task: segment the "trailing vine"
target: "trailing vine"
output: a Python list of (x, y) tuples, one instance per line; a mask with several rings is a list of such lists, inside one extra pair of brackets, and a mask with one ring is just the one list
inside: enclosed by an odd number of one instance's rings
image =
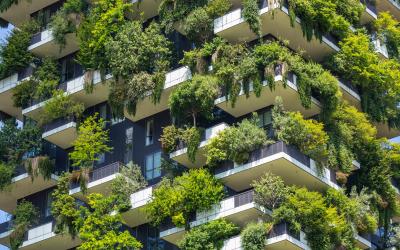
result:
[(261, 37), (261, 20), (259, 14), (259, 0), (244, 0), (243, 3), (243, 10), (242, 14), (245, 21), (249, 24), (250, 28), (257, 36)]
[(37, 156), (39, 157), (32, 158), (28, 158), (25, 162), (25, 167), (28, 173), (31, 177), (32, 181), (37, 177), (39, 176), (39, 173), (45, 180), (49, 180), (53, 172), (54, 174), (55, 163), (53, 159), (52, 161), (49, 157), (45, 156)]

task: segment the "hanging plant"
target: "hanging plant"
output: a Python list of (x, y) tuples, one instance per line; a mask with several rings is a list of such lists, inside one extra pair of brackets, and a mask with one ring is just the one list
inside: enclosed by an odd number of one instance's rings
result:
[(27, 173), (31, 176), (32, 182), (37, 176), (38, 178), (39, 174), (46, 180), (50, 180), (52, 173), (54, 173), (55, 164), (54, 160), (52, 160), (47, 156), (39, 156), (32, 158), (28, 158), (25, 162), (25, 167), (27, 171)]
[(250, 28), (253, 32), (255, 34), (259, 37), (261, 37), (261, 21), (259, 13), (259, 0), (244, 0), (243, 3), (243, 9), (242, 14), (245, 21), (249, 24)]

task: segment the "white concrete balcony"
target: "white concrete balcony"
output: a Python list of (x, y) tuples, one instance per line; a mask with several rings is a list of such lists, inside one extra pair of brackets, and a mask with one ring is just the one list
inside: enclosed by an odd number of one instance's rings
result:
[(339, 81), (339, 86), (341, 90), (342, 94), (342, 98), (348, 102), (351, 105), (359, 109), (361, 109), (361, 98), (359, 92), (355, 87), (350, 84), (345, 82), (346, 81)]
[(32, 182), (31, 176), (27, 173), (21, 169), (20, 173), (13, 178), (8, 190), (2, 191), (0, 193), (0, 209), (9, 213), (12, 213), (16, 207), (17, 203), (17, 200), (30, 195), (41, 191), (54, 186), (57, 184), (58, 177), (56, 175), (52, 174), (50, 179), (45, 179), (41, 176), (35, 177)]
[(365, 25), (372, 22), (377, 19), (377, 12), (376, 8), (373, 4), (369, 3), (366, 3), (365, 5), (365, 9), (362, 14), (360, 19), (360, 23), (363, 25)]
[(160, 112), (168, 109), (168, 99), (173, 90), (181, 83), (191, 78), (191, 72), (188, 67), (184, 66), (172, 71), (168, 72), (165, 77), (165, 81), (164, 88), (161, 94), (160, 102), (153, 104), (150, 92), (147, 97), (137, 103), (136, 114), (132, 115), (125, 109), (124, 113), (125, 117), (135, 122), (142, 119)]
[[(101, 75), (99, 71), (95, 71), (93, 77), (93, 81), (94, 87), (92, 93), (86, 93), (85, 88), (85, 76), (83, 75), (60, 85), (58, 88), (64, 90), (66, 95), (70, 95), (73, 100), (83, 103), (85, 106), (87, 108), (108, 100), (109, 88), (108, 80), (112, 77), (110, 74), (105, 75), (105, 79), (101, 79)], [(43, 108), (48, 100), (43, 100), (45, 101), (35, 102), (30, 106), (22, 110), (22, 114), (36, 120), (40, 119), (40, 114)]]
[(13, 97), (13, 89), (19, 84), (30, 77), (33, 71), (33, 67), (29, 67), (24, 70), (21, 71), (1, 80), (0, 81), (0, 110), (20, 120), (22, 120), (22, 109), (14, 106)]
[(175, 151), (170, 154), (170, 158), (175, 161), (189, 168), (193, 168), (200, 167), (204, 166), (206, 162), (205, 147), (208, 143), (210, 139), (216, 136), (221, 131), (229, 127), (226, 123), (221, 123), (217, 125), (216, 125), (205, 130), (204, 134), (202, 135), (202, 139), (200, 144), (197, 150), (195, 158), (195, 163), (191, 162), (188, 156), (187, 149), (186, 145), (180, 144), (182, 145), (178, 145), (178, 150)]
[[(276, 2), (270, 6), (262, 8), (259, 13), (261, 20), (261, 32), (262, 36), (269, 34), (271, 34), (279, 39), (288, 41), (291, 49), (298, 51), (305, 51), (304, 56), (319, 62), (326, 56), (335, 52), (339, 51), (339, 48), (332, 39), (327, 36), (323, 36), (321, 41), (318, 39), (313, 38), (309, 42), (303, 35), (300, 24), (301, 20), (297, 17), (293, 28), (290, 24), (290, 19), (288, 13), (288, 9)], [(214, 20), (214, 33), (219, 36), (224, 38), (233, 43), (248, 42), (257, 39), (257, 35), (252, 32), (249, 26), (244, 19), (242, 15), (242, 9), (237, 9), (221, 17)]]
[[(246, 192), (245, 192), (226, 199), (220, 202), (220, 204), (215, 205), (211, 210), (204, 212), (197, 212), (195, 217), (190, 223), (191, 228), (198, 226), (207, 222), (222, 218), (223, 218), (237, 225), (242, 227), (248, 223), (252, 221), (257, 221), (257, 219), (265, 213), (259, 206), (254, 203), (253, 198), (253, 191), (251, 190)], [(184, 228), (178, 228), (171, 224), (167, 225), (163, 225), (160, 230), (160, 238), (161, 238), (173, 244), (177, 245), (180, 240), (181, 240), (185, 233)]]
[(83, 194), (81, 189), (79, 183), (75, 182), (71, 183), (70, 188), (69, 194), (83, 201), (87, 200), (87, 195), (93, 193), (99, 193), (103, 195), (109, 195), (111, 191), (111, 187), (112, 181), (121, 173), (119, 173), (122, 163), (118, 162), (115, 162), (99, 168), (93, 169), (89, 174), (89, 181), (88, 179), (86, 194)]
[(78, 50), (79, 48), (78, 41), (75, 33), (70, 33), (65, 36), (66, 42), (65, 47), (61, 47), (55, 40), (50, 29), (47, 29), (34, 35), (31, 40), (31, 44), (27, 49), (37, 56), (43, 57), (47, 57), (60, 58), (70, 54)]
[(281, 177), (289, 185), (296, 185), (300, 187), (305, 187), (310, 190), (319, 191), (324, 191), (331, 187), (337, 189), (339, 188), (336, 182), (336, 177), (335, 172), (323, 167), (322, 173), (318, 172), (315, 161), (306, 156), (294, 147), (281, 142), (276, 143), (251, 152), (248, 163), (239, 165), (232, 162), (227, 162), (223, 163), (218, 167), (213, 170), (216, 178), (221, 180), (227, 186), (236, 191), (244, 190), (251, 188), (250, 184), (265, 173), (269, 172)]
[(284, 101), (283, 104), (286, 110), (299, 111), (306, 117), (311, 117), (321, 112), (321, 105), (319, 101), (312, 97), (312, 103), (309, 109), (304, 108), (299, 97), (297, 85), (297, 79), (296, 75), (289, 73), (285, 83), (281, 70), (277, 69), (275, 73), (275, 78), (274, 78), (276, 86), (272, 91), (265, 80), (264, 82), (260, 97), (256, 97), (251, 84), (250, 89), (250, 94), (248, 98), (242, 89), (233, 108), (228, 96), (223, 96), (215, 100), (215, 105), (235, 117), (239, 117), (268, 106), (274, 105), (276, 96), (281, 96)]
[(64, 149), (70, 148), (72, 146), (72, 142), (77, 138), (77, 125), (74, 119), (66, 118), (62, 118), (51, 122), (50, 124), (45, 125), (43, 129), (44, 133), (42, 134), (42, 138)]
[[(271, 230), (266, 237), (265, 241), (265, 245), (264, 249), (285, 250), (311, 250), (305, 238), (305, 234), (303, 232), (297, 233), (291, 232), (287, 224), (281, 223), (282, 224), (275, 225)], [(236, 236), (224, 241), (224, 246), (223, 244), (222, 250), (243, 250), (241, 242), (241, 236)]]
[(131, 209), (128, 211), (122, 214), (122, 217), (124, 221), (124, 223), (130, 227), (134, 227), (150, 222), (145, 211), (145, 209), (146, 205), (150, 202), (152, 198), (152, 194), (154, 187), (155, 186), (150, 186), (131, 194), (130, 198), (131, 202)]
[(386, 44), (382, 42), (378, 39), (373, 39), (372, 42), (375, 48), (375, 50), (382, 59), (385, 59), (389, 58), (388, 50), (387, 49)]
[(50, 5), (55, 3), (60, 0), (38, 0), (28, 1), (22, 0), (24, 1), (18, 1), (18, 3), (17, 4), (13, 4), (10, 8), (0, 14), (0, 17), (11, 23), (15, 26), (19, 26), (25, 22), (29, 21), (30, 19), (30, 14), (40, 10)]

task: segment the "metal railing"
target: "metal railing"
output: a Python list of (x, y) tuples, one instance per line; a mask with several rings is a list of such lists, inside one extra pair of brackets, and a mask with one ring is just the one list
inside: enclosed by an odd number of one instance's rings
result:
[(54, 129), (58, 128), (67, 124), (71, 122), (75, 122), (77, 120), (73, 117), (60, 117), (62, 118), (58, 118), (43, 126), (43, 132), (45, 133)]
[[(120, 162), (114, 162), (114, 163), (95, 169), (92, 170), (89, 174), (89, 178), (88, 183), (90, 183), (104, 178), (119, 172), (121, 167), (123, 164)], [(77, 182), (72, 182), (70, 186), (71, 189), (79, 187), (79, 183)]]

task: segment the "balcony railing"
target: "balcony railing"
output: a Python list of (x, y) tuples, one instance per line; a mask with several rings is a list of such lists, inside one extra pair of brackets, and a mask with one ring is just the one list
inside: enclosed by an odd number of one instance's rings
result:
[[(311, 169), (310, 158), (302, 153), (294, 146), (285, 144), (285, 143), (280, 141), (271, 145), (265, 146), (250, 153), (249, 163), (250, 162), (256, 161), (266, 157), (274, 155), (278, 153), (283, 152), (287, 154), (295, 159), (309, 168)], [(213, 170), (215, 174), (219, 174), (224, 172), (235, 168), (235, 164), (231, 160), (223, 163)]]
[[(89, 178), (88, 183), (90, 183), (104, 178), (110, 176), (119, 172), (121, 167), (123, 164), (120, 162), (114, 162), (114, 163), (95, 169), (89, 173)], [(72, 189), (79, 187), (79, 183), (77, 182), (72, 182), (70, 186), (71, 190)]]
[(43, 133), (45, 133), (58, 128), (72, 122), (76, 122), (76, 119), (73, 117), (62, 117), (57, 119), (56, 119), (47, 124), (43, 126)]

